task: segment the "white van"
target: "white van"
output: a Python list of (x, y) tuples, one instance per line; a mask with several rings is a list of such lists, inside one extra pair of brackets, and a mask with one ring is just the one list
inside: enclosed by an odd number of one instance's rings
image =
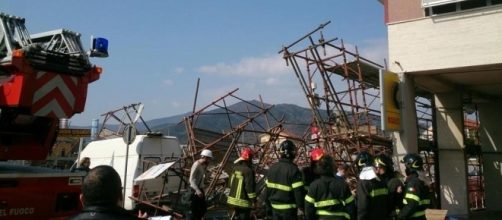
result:
[[(181, 150), (179, 142), (177, 138), (172, 136), (152, 135), (137, 135), (133, 143), (129, 144), (129, 149), (127, 170), (125, 204), (124, 209), (133, 210), (136, 204), (133, 200), (129, 199), (129, 196), (138, 197), (140, 193), (141, 200), (159, 195), (162, 189), (163, 179), (163, 174), (155, 179), (135, 182), (136, 178), (151, 167), (158, 164), (177, 160), (181, 155)], [(119, 174), (122, 181), (122, 186), (124, 186), (125, 163), (126, 152), (127, 146), (122, 138), (115, 138), (111, 139), (101, 140), (90, 142), (81, 152), (80, 158), (89, 157), (91, 162), (91, 168), (101, 165), (111, 165)], [(164, 193), (178, 190), (180, 179), (172, 173), (168, 172), (170, 174), (166, 185), (164, 189)]]

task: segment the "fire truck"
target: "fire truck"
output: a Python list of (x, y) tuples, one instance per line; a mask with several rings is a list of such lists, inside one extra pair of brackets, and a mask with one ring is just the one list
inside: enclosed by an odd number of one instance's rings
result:
[(84, 51), (79, 33), (64, 29), (56, 30), (30, 35), (25, 27), (25, 18), (0, 13), (0, 219), (60, 219), (77, 213), (82, 209), (79, 199), (80, 189), (84, 174), (39, 167), (16, 165), (12, 162), (31, 160), (44, 160), (50, 152), (58, 133), (59, 119), (70, 118), (75, 114), (83, 112), (89, 84), (99, 79), (102, 69), (89, 61), (90, 57), (108, 57), (108, 41), (103, 38), (93, 38), (90, 52)]

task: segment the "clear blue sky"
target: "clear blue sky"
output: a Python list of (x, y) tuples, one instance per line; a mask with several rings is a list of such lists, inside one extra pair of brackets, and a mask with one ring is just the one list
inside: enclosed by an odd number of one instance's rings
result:
[(134, 103), (145, 103), (143, 115), (144, 119), (152, 119), (184, 113), (192, 110), (197, 78), (201, 80), (197, 107), (205, 105), (232, 90), (238, 88), (237, 96), (246, 99), (257, 99), (261, 95), (264, 102), (272, 104), (289, 103), (306, 106), (306, 100), (291, 67), (287, 67), (278, 52), (283, 45), (288, 45), (325, 22), (332, 21), (325, 29), (324, 35), (327, 40), (336, 37), (343, 38), (346, 43), (358, 46), (362, 55), (382, 64), (387, 52), (387, 31), (384, 23), (383, 6), (376, 0), (257, 0), (253, 1), (193, 0), (158, 0), (146, 1), (118, 0), (114, 1), (96, 0), (57, 0), (43, 1), (21, 0), (1, 0), (0, 7), (2, 12), (26, 18), (26, 26), (31, 34), (55, 29), (64, 28), (81, 33), (84, 46), (88, 50), (90, 35), (108, 38), (110, 57), (105, 59), (93, 58), (92, 62), (104, 68), (101, 79), (90, 85), (85, 112), (71, 118), (72, 125), (90, 125), (91, 120), (106, 112)]

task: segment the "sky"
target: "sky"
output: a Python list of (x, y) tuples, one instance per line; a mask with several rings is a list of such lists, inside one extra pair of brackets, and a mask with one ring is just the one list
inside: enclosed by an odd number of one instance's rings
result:
[(26, 18), (26, 26), (30, 34), (65, 28), (82, 34), (81, 39), (85, 49), (89, 49), (91, 36), (108, 38), (109, 42), (109, 58), (92, 58), (91, 62), (103, 68), (101, 78), (89, 85), (85, 111), (70, 118), (70, 125), (90, 125), (93, 118), (103, 120), (102, 114), (135, 103), (145, 104), (142, 117), (147, 120), (171, 116), (192, 111), (197, 82), (200, 78), (197, 108), (206, 106), (216, 99), (237, 88), (236, 96), (248, 100), (263, 98), (264, 103), (275, 104), (288, 103), (307, 107), (307, 102), (292, 68), (287, 66), (278, 51), (284, 46), (290, 44), (327, 21), (332, 22), (323, 29), (325, 39), (340, 38), (348, 45), (357, 45), (361, 55), (382, 64), (387, 55), (387, 29), (384, 22), (383, 7), (378, 0), (257, 0), (253, 1), (207, 0), (152, 0), (148, 1), (118, 0), (89, 0), (83, 1), (67, 0), (34, 1), (30, 0), (1, 0), (0, 5), (1, 12)]

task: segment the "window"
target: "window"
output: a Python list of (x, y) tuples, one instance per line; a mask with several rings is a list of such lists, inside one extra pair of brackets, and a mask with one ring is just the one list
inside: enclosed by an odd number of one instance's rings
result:
[(425, 9), (425, 15), (430, 16), (440, 14), (448, 13), (465, 10), (489, 6), (492, 5), (502, 4), (502, 0), (422, 0), (422, 5)]
[(502, 0), (491, 0), (491, 5), (493, 5), (502, 4)]
[(481, 7), (483, 7), (487, 5), (487, 1), (485, 0), (468, 0), (470, 1), (465, 1), (460, 3), (460, 9), (463, 10), (471, 9)]
[(422, 0), (422, 7), (426, 8), (427, 7), (432, 7), (436, 6), (449, 4), (463, 1), (467, 1), (465, 0)]
[(445, 5), (442, 5), (434, 7), (432, 7), (432, 10), (433, 14), (442, 14), (451, 12), (455, 12), (457, 8), (456, 5), (457, 4), (449, 4)]
[(161, 162), (161, 158), (159, 157), (145, 157), (143, 161), (143, 172), (147, 171), (149, 168), (154, 166), (160, 163)]

